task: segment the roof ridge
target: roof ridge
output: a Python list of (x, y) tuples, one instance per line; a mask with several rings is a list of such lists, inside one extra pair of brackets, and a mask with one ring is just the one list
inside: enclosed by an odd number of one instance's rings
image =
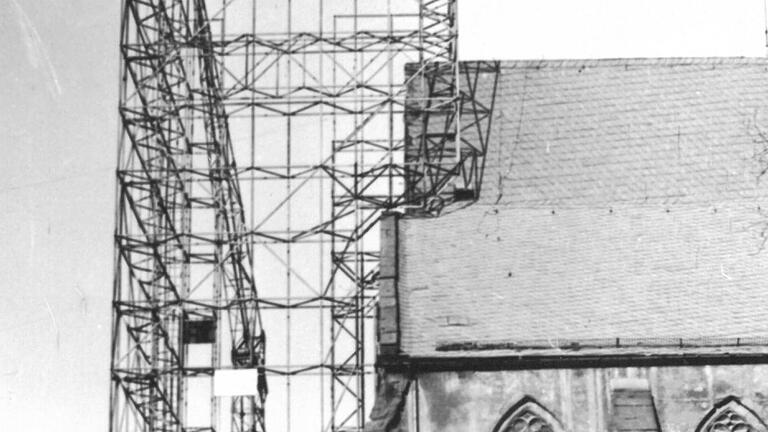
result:
[[(653, 66), (684, 66), (707, 65), (768, 65), (768, 58), (760, 57), (651, 57), (639, 58), (609, 58), (587, 59), (526, 59), (500, 60), (501, 69), (532, 68), (557, 67), (557, 68), (580, 67)], [(471, 60), (464, 63), (472, 63)]]

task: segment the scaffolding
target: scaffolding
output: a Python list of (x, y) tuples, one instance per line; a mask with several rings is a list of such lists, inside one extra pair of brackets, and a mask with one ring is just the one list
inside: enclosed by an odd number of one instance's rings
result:
[[(476, 75), (496, 71), (496, 63), (458, 64), (456, 0), (122, 0), (120, 117), (122, 122), (118, 161), (112, 354), (111, 431), (361, 431), (372, 404), (376, 355), (375, 332), (379, 247), (378, 220), (382, 212), (394, 210), (436, 214), (456, 202), (473, 201), (479, 189), (492, 109), (475, 97)], [(218, 387), (217, 373), (228, 370), (256, 371), (251, 392), (229, 393)]]

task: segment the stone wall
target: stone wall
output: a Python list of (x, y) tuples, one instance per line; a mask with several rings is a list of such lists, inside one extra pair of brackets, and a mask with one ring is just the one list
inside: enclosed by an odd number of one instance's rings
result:
[(754, 366), (722, 366), (635, 368), (479, 372), (444, 372), (419, 375), (410, 391), (406, 419), (409, 431), (428, 432), (451, 432), (456, 431), (491, 432), (505, 413), (523, 398), (529, 396), (550, 412), (562, 424), (563, 430), (571, 432), (594, 432), (620, 430), (642, 430), (621, 428), (617, 425), (616, 386), (628, 378), (649, 383), (660, 428), (663, 432), (694, 432), (701, 421), (718, 401), (735, 395), (744, 406), (762, 419), (768, 419), (768, 366)]

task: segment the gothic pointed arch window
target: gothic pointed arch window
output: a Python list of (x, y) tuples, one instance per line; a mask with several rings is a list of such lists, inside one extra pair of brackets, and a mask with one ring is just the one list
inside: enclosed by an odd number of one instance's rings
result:
[(695, 430), (695, 432), (768, 432), (768, 427), (760, 418), (756, 413), (746, 406), (736, 396), (729, 396), (716, 404), (703, 418)]
[(494, 427), (493, 432), (564, 432), (560, 423), (552, 413), (530, 396), (525, 396), (505, 413)]

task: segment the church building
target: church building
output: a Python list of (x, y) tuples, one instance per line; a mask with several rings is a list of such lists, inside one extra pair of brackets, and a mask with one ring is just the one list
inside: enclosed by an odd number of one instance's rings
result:
[(477, 76), (476, 93), (491, 109), (478, 189), (433, 213), (404, 209), (382, 218), (377, 341), (378, 389), (367, 432), (768, 432), (768, 60), (753, 58), (666, 58), (648, 59), (509, 61)]

